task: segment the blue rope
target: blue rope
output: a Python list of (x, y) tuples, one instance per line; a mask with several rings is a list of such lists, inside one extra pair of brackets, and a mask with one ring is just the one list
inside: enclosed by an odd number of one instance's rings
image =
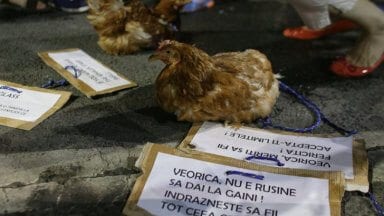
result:
[(246, 157), (245, 160), (247, 160), (247, 161), (255, 159), (260, 160), (269, 160), (277, 163), (277, 166), (284, 166), (284, 163), (280, 162), (277, 158), (272, 157), (256, 156), (248, 156), (250, 157)]
[(228, 175), (239, 175), (247, 177), (256, 179), (261, 180), (265, 179), (264, 178), (264, 176), (263, 175), (259, 175), (251, 173), (249, 173), (233, 170), (228, 170), (230, 171), (226, 171), (225, 174)]
[[(51, 79), (47, 83), (42, 85), (42, 88), (55, 88), (61, 86), (66, 86), (70, 83), (67, 80), (63, 79), (56, 81), (55, 81)], [(74, 66), (70, 66), (72, 65), (64, 67), (65, 70), (72, 71), (74, 72), (74, 77), (77, 78), (81, 75), (81, 70)]]
[(55, 81), (51, 79), (52, 80), (50, 80), (45, 84), (44, 84), (40, 87), (45, 88), (55, 88), (61, 86), (66, 86), (70, 83), (67, 80), (63, 79), (56, 81)]
[(357, 133), (357, 131), (353, 130), (347, 130), (339, 126), (338, 126), (329, 120), (314, 103), (299, 93), (284, 83), (280, 81), (279, 83), (279, 87), (281, 91), (285, 92), (295, 97), (304, 105), (314, 113), (316, 119), (314, 123), (311, 125), (307, 127), (303, 128), (294, 128), (286, 127), (278, 125), (273, 125), (270, 117), (267, 117), (263, 119), (261, 119), (262, 127), (270, 127), (278, 129), (287, 131), (304, 133), (308, 132), (312, 132), (312, 131), (320, 126), (321, 122), (323, 122), (327, 124), (333, 128), (346, 136), (350, 136)]
[(22, 91), (8, 86), (1, 86), (0, 89), (3, 89), (15, 92), (20, 94), (21, 92), (22, 94)]
[(376, 211), (378, 216), (384, 216), (384, 209), (378, 202), (373, 194), (374, 193), (369, 192), (368, 195), (370, 200), (374, 207)]
[(68, 71), (71, 71), (71, 69), (74, 73), (74, 77), (77, 78), (81, 75), (81, 69), (79, 69), (75, 66), (69, 65), (70, 66), (66, 66), (64, 69)]

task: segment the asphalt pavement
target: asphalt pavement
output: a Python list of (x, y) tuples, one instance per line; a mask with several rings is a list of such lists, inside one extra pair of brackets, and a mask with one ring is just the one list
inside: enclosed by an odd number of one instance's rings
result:
[[(156, 104), (154, 97), (154, 81), (164, 65), (160, 62), (150, 63), (146, 59), (153, 52), (149, 50), (130, 55), (118, 56), (108, 55), (98, 47), (96, 33), (86, 19), (86, 13), (78, 14), (71, 14), (59, 11), (39, 13), (1, 6), (0, 11), (0, 79), (30, 86), (41, 86), (50, 79), (61, 79), (60, 75), (48, 66), (36, 54), (41, 51), (75, 48), (80, 48), (99, 61), (137, 83), (137, 87), (124, 90), (93, 99), (88, 98), (71, 85), (57, 88), (59, 90), (70, 91), (73, 95), (64, 107), (30, 131), (26, 131), (0, 126), (0, 155), (10, 155), (39, 158), (39, 152), (112, 148), (129, 150), (138, 148), (147, 142), (162, 143), (173, 145), (181, 141), (189, 130), (191, 123), (177, 121), (174, 115), (162, 111)], [(380, 204), (384, 205), (384, 64), (374, 74), (358, 79), (342, 79), (329, 72), (329, 65), (333, 59), (342, 55), (353, 46), (359, 35), (359, 30), (336, 34), (318, 40), (302, 41), (284, 38), (281, 31), (286, 27), (300, 25), (301, 21), (290, 5), (282, 0), (267, 1), (253, 0), (224, 1), (217, 0), (217, 5), (211, 9), (182, 15), (178, 40), (193, 44), (211, 54), (227, 51), (240, 51), (250, 48), (257, 49), (266, 54), (272, 63), (274, 72), (283, 75), (282, 81), (294, 88), (317, 104), (328, 118), (340, 126), (358, 131), (356, 138), (365, 139), (370, 165), (370, 176), (371, 190)], [(3, 214), (64, 215), (118, 215), (129, 192), (127, 191), (112, 205), (108, 205), (110, 212), (92, 213), (101, 204), (91, 202), (71, 209), (67, 206), (47, 205), (47, 201), (27, 202), (24, 207), (14, 211), (4, 211)], [(292, 127), (303, 127), (313, 122), (315, 116), (294, 98), (286, 94), (282, 93), (272, 115), (273, 122)], [(375, 215), (375, 211), (367, 195), (357, 192), (347, 192), (343, 201), (343, 215)], [(312, 133), (319, 134), (335, 133), (334, 129), (324, 123)], [(131, 172), (120, 172), (116, 175), (130, 176)], [(12, 184), (13, 189), (26, 186)], [(75, 201), (70, 205), (77, 206)], [(10, 203), (9, 198), (5, 203)]]

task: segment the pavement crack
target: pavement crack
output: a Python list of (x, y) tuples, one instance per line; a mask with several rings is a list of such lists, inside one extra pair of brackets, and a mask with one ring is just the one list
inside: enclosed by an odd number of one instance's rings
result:
[(2, 188), (2, 190), (4, 194), (6, 203), (10, 202), (9, 201), (9, 198), (7, 193), (6, 188)]
[(61, 166), (53, 166), (48, 168), (42, 172), (40, 173), (38, 183), (51, 182), (56, 182), (60, 184), (63, 184), (71, 178), (76, 176), (80, 171), (82, 168), (81, 166), (77, 166), (70, 164), (71, 165)]
[(114, 169), (108, 170), (106, 170), (101, 173), (96, 175), (96, 177), (102, 177), (111, 176), (124, 175), (128, 175), (137, 174), (137, 171), (133, 169), (129, 169), (125, 167), (119, 167)]
[(14, 182), (12, 183), (4, 186), (0, 186), (1, 189), (11, 189), (23, 187), (33, 185), (37, 184), (35, 182), (33, 183), (25, 184), (27, 183), (18, 182)]
[(384, 146), (377, 146), (369, 148), (368, 147), (367, 152), (377, 151), (380, 150), (384, 150)]
[(100, 149), (96, 150), (98, 151), (100, 159), (104, 162), (105, 162), (107, 167), (111, 166), (110, 165), (110, 164), (109, 160), (106, 159), (103, 154), (101, 150)]

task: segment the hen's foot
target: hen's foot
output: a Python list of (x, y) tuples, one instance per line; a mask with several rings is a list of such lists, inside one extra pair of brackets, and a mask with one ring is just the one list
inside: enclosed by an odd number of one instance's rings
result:
[(235, 130), (237, 130), (241, 128), (242, 126), (242, 124), (240, 123), (230, 123), (229, 121), (225, 121), (224, 123), (224, 127), (229, 127)]

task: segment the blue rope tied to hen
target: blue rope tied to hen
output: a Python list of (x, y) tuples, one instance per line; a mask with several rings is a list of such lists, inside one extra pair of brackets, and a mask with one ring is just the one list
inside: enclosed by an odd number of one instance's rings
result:
[(332, 122), (327, 118), (325, 116), (321, 111), (320, 108), (307, 98), (302, 95), (284, 83), (280, 81), (279, 83), (279, 87), (280, 91), (287, 93), (295, 97), (304, 105), (313, 112), (316, 118), (316, 121), (311, 125), (304, 128), (295, 128), (287, 127), (279, 125), (274, 125), (272, 122), (271, 118), (269, 116), (263, 119), (261, 119), (262, 126), (263, 128), (267, 127), (271, 127), (277, 129), (293, 132), (298, 132), (303, 133), (312, 132), (312, 131), (320, 126), (321, 122), (323, 122), (327, 124), (333, 128), (337, 131), (345, 135), (346, 136), (350, 136), (357, 133), (357, 131), (353, 130), (347, 130), (337, 125)]
[(384, 216), (384, 209), (379, 203), (376, 199), (376, 198), (371, 191), (370, 193), (369, 191), (368, 196), (372, 204), (375, 209), (378, 216)]

